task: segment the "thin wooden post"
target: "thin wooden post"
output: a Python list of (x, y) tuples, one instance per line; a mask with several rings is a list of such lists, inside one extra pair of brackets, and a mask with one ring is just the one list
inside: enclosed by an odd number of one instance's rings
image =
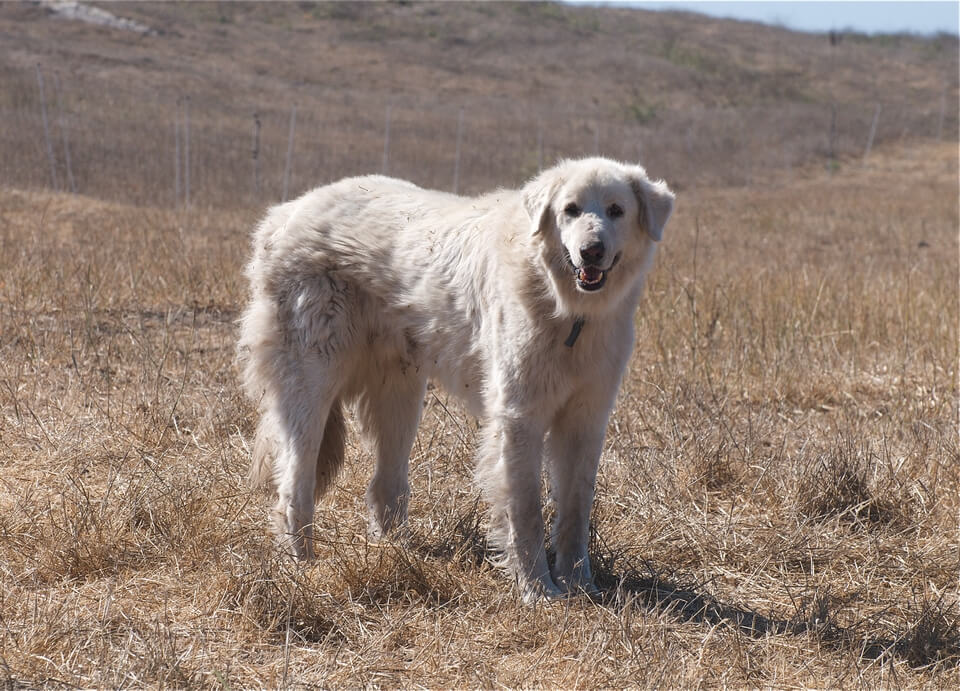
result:
[(871, 151), (875, 136), (881, 111), (881, 105), (877, 103), (874, 113), (869, 133), (868, 138), (863, 157), (863, 163), (866, 163), (868, 157)]
[(46, 104), (45, 100), (43, 79), (41, 67), (37, 63), (36, 70), (40, 97), (42, 121), (45, 143), (49, 166), (52, 187), (55, 191), (59, 189), (58, 181), (56, 171), (56, 163), (49, 130)]
[(260, 162), (259, 158), (260, 148), (260, 141), (261, 123), (258, 112), (253, 114), (254, 124), (254, 130), (252, 148), (253, 172), (253, 189), (255, 199), (259, 200), (261, 191), (260, 172)]
[(181, 100), (179, 97), (176, 102), (174, 121), (175, 158), (174, 162), (175, 166), (175, 186), (174, 190), (175, 194), (174, 205), (175, 209), (179, 208), (181, 197), (181, 141), (180, 122)]
[(385, 176), (388, 172), (389, 158), (390, 128), (391, 122), (391, 107), (387, 105), (385, 116), (385, 124), (384, 147), (382, 167), (382, 171)]
[(183, 98), (184, 118), (184, 155), (183, 159), (184, 179), (184, 207), (190, 207), (191, 187), (190, 183), (191, 179), (190, 140), (190, 131), (189, 96)]
[(282, 203), (287, 200), (290, 172), (292, 163), (293, 147), (296, 118), (296, 105), (294, 104), (291, 111), (288, 139), (288, 146), (284, 171), (282, 191)]
[(537, 141), (537, 158), (538, 172), (543, 171), (543, 126), (542, 121), (538, 122)]
[(831, 116), (829, 129), (828, 142), (829, 147), (828, 156), (829, 162), (828, 164), (831, 175), (833, 172), (835, 157), (835, 146), (837, 122), (837, 108), (835, 103), (831, 103)]
[(58, 113), (58, 122), (61, 133), (67, 176), (71, 192), (76, 194), (77, 190), (75, 179), (73, 174), (68, 136), (64, 121), (61, 94), (61, 83), (58, 71), (54, 73), (54, 83)]
[(458, 194), (460, 168), (461, 146), (464, 110), (462, 107), (459, 109), (456, 139), (455, 162), (453, 188), (453, 193)]
[(938, 141), (942, 140), (942, 136), (946, 110), (946, 89), (944, 89), (941, 95), (940, 107), (937, 130), (937, 139)]

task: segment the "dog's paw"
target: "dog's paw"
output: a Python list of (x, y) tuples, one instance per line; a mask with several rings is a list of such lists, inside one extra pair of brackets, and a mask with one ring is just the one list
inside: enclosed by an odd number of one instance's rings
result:
[(377, 522), (369, 521), (367, 527), (367, 541), (371, 544), (403, 543), (409, 541), (412, 533), (410, 529), (406, 523), (401, 524), (385, 529)]
[(568, 596), (566, 592), (555, 584), (551, 578), (546, 577), (544, 578), (531, 580), (521, 584), (522, 598), (525, 604), (533, 604), (542, 600), (555, 600), (564, 598)]
[(311, 520), (296, 511), (292, 506), (278, 502), (271, 512), (272, 531), (275, 537), (276, 542), (280, 550), (301, 561), (309, 561), (314, 557), (313, 540), (313, 526)]
[(576, 580), (571, 582), (567, 582), (557, 581), (560, 587), (568, 597), (582, 596), (586, 596), (594, 600), (603, 593), (595, 584), (592, 580)]
[(555, 582), (568, 596), (586, 595), (592, 598), (601, 592), (594, 583), (589, 561), (585, 559), (563, 568), (562, 564), (558, 563), (553, 570), (552, 575)]

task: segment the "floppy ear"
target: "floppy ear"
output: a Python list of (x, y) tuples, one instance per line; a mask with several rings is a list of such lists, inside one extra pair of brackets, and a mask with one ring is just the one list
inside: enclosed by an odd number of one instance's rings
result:
[(543, 232), (550, 220), (551, 212), (551, 205), (554, 196), (560, 184), (560, 180), (552, 170), (543, 173), (526, 184), (521, 191), (523, 203), (531, 221), (531, 236)]
[(641, 168), (640, 174), (630, 178), (631, 186), (637, 198), (641, 217), (641, 224), (654, 241), (659, 242), (662, 238), (663, 230), (672, 213), (675, 197), (663, 180), (653, 181), (646, 177), (645, 171)]

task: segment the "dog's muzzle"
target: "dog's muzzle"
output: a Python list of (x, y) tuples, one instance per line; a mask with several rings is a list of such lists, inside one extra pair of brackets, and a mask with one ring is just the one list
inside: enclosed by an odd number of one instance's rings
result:
[(610, 272), (616, 265), (621, 257), (621, 253), (617, 253), (611, 265), (606, 270), (591, 264), (579, 267), (574, 262), (567, 251), (567, 259), (573, 271), (578, 289), (587, 292), (594, 292), (603, 288)]

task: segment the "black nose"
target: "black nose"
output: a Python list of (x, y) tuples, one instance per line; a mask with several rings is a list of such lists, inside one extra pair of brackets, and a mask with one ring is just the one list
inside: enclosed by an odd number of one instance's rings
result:
[(580, 247), (580, 254), (583, 261), (593, 264), (598, 264), (602, 262), (605, 251), (605, 248), (603, 242), (598, 240), (598, 241), (589, 242), (584, 244)]

